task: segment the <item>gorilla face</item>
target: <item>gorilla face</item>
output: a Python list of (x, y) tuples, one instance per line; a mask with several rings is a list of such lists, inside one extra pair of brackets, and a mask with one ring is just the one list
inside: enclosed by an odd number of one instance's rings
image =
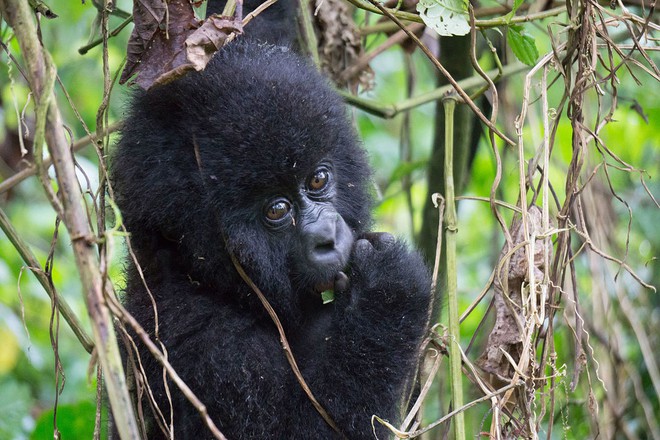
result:
[(336, 178), (331, 164), (323, 161), (289, 194), (277, 194), (268, 200), (264, 206), (263, 221), (266, 228), (276, 234), (294, 234), (292, 254), (289, 260), (293, 262), (292, 272), (303, 275), (307, 282), (313, 284), (314, 290), (326, 290), (338, 272), (347, 265), (354, 240), (352, 231), (334, 205), (336, 197)]
[[(289, 306), (300, 298), (319, 297), (319, 293), (332, 288), (337, 275), (347, 267), (355, 239), (361, 232), (359, 227), (351, 227), (345, 217), (352, 218), (343, 208), (341, 186), (348, 187), (334, 163), (328, 159), (322, 159), (316, 164), (309, 164), (304, 171), (298, 164), (295, 178), (273, 175), (266, 179), (257, 194), (253, 194), (254, 203), (246, 205), (245, 201), (248, 195), (235, 197), (231, 204), (222, 209), (218, 207), (221, 229), (225, 231), (228, 248), (237, 258), (242, 266), (252, 279), (264, 292), (275, 307), (281, 311), (293, 309)], [(211, 199), (217, 199), (220, 195), (211, 195)]]

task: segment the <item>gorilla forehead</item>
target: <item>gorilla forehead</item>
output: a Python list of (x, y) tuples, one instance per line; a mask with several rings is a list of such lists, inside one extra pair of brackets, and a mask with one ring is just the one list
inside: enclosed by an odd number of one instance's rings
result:
[(195, 72), (176, 82), (149, 92), (141, 97), (142, 104), (133, 107), (144, 112), (137, 117), (147, 119), (140, 124), (154, 127), (164, 141), (160, 143), (164, 150), (174, 149), (168, 157), (179, 156), (183, 160), (190, 160), (193, 148), (197, 148), (203, 169), (208, 176), (218, 184), (231, 182), (233, 189), (253, 194), (255, 189), (264, 185), (289, 186), (306, 178), (321, 161), (344, 156), (356, 157), (356, 141), (352, 128), (348, 122), (344, 105), (319, 74), (313, 69), (300, 67), (307, 62), (284, 48), (267, 45), (246, 45), (235, 42), (218, 53), (203, 72)]

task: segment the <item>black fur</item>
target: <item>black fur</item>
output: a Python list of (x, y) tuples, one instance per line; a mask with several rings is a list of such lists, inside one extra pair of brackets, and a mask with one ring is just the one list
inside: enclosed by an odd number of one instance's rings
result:
[[(359, 240), (370, 226), (369, 172), (366, 160), (347, 119), (343, 103), (312, 66), (288, 49), (262, 43), (237, 40), (216, 55), (206, 70), (136, 97), (112, 161), (112, 178), (116, 199), (149, 288), (158, 304), (159, 338), (167, 348), (169, 361), (207, 408), (216, 425), (230, 439), (339, 438), (315, 410), (295, 378), (283, 352), (277, 330), (252, 291), (239, 277), (228, 256), (232, 251), (255, 283), (260, 287), (280, 317), (305, 381), (348, 439), (373, 438), (371, 418), (374, 414), (394, 422), (399, 420), (402, 400), (414, 377), (420, 344), (427, 328), (430, 287), (428, 272), (418, 254), (409, 252), (403, 244), (386, 239)], [(296, 191), (320, 162), (331, 163), (335, 188), (331, 203), (350, 228), (356, 242), (345, 270), (349, 285), (345, 292), (338, 289), (334, 302), (322, 305), (317, 285), (332, 279), (336, 273), (308, 273), (300, 257), (300, 229), (294, 224), (275, 230), (264, 225), (263, 206), (273, 195), (286, 194), (296, 203)], [(201, 417), (170, 381), (176, 439), (199, 439), (211, 437)], [(137, 270), (129, 263), (125, 296), (126, 307), (154, 338), (153, 308)], [(162, 379), (162, 368), (139, 343), (140, 355), (157, 402), (169, 420), (169, 410)], [(165, 438), (152, 422), (150, 438)]]
[[(266, 41), (273, 44), (280, 45), (295, 45), (295, 41), (297, 36), (296, 7), (297, 0), (277, 0), (277, 2), (266, 9), (263, 13), (256, 15), (246, 27), (244, 37), (255, 40)], [(207, 16), (214, 14), (221, 14), (225, 6), (225, 2), (220, 0), (208, 0), (206, 12)], [(244, 18), (266, 0), (243, 0), (242, 12)]]

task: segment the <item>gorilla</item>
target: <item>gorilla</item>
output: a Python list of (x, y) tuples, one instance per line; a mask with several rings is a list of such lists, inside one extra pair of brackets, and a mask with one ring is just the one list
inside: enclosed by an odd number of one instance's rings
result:
[[(370, 170), (341, 100), (311, 64), (288, 47), (249, 36), (249, 25), (245, 33), (216, 54), (206, 69), (150, 91), (137, 93), (128, 109), (121, 137), (111, 158), (111, 182), (139, 267), (128, 258), (123, 304), (152, 337), (164, 346), (170, 363), (205, 406), (216, 426), (229, 439), (347, 439), (385, 438), (388, 431), (371, 418), (375, 415), (397, 424), (414, 386), (421, 346), (429, 325), (431, 293), (429, 272), (420, 256), (390, 235), (370, 232)], [(148, 383), (157, 410), (144, 393), (135, 403), (144, 407), (148, 439), (169, 438), (162, 427), (173, 417), (174, 438), (185, 439), (212, 438), (201, 416), (169, 379), (164, 379), (163, 368), (134, 336), (137, 353), (125, 353), (125, 358), (141, 363), (145, 377), (136, 379), (136, 384)], [(253, 289), (238, 273), (240, 267), (260, 290), (277, 314), (305, 383), (335, 424), (335, 429), (322, 417), (303, 390), (287, 360), (277, 328)], [(289, 19), (294, 15), (273, 9), (254, 25), (265, 26), (270, 18)], [(332, 301), (323, 301), (322, 292), (334, 291)]]

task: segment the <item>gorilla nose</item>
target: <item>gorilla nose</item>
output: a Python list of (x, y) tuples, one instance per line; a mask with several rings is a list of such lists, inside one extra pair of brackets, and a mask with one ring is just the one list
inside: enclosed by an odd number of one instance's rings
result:
[(322, 253), (332, 251), (335, 249), (334, 231), (331, 236), (323, 234), (318, 234), (312, 237), (311, 238), (311, 246), (314, 252)]
[(336, 222), (328, 216), (324, 216), (319, 218), (316, 222), (310, 224), (306, 232), (307, 238), (307, 249), (314, 254), (323, 254), (335, 251), (336, 229)]
[(338, 213), (325, 211), (314, 221), (307, 224), (303, 230), (306, 253), (310, 263), (320, 269), (324, 267), (332, 267), (340, 270), (347, 263), (352, 243), (352, 234), (343, 219)]

